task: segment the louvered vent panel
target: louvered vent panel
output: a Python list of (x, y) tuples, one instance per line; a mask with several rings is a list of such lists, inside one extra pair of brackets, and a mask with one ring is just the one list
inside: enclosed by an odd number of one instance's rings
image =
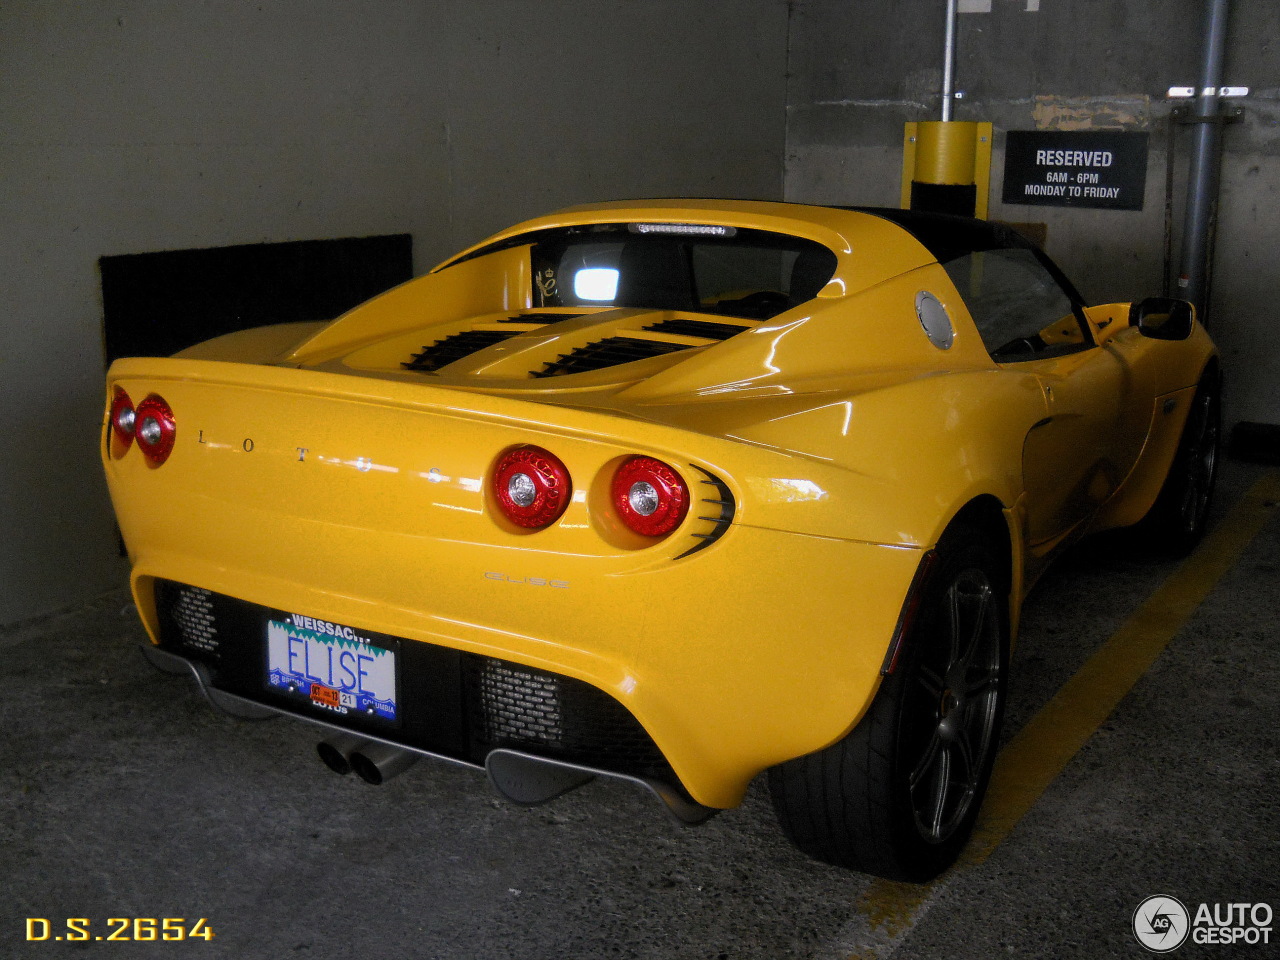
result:
[(531, 373), (536, 377), (550, 377), (597, 370), (689, 349), (690, 345), (622, 337), (610, 337), (578, 348), (545, 365), (543, 370)]
[(692, 336), (719, 340), (723, 341), (750, 328), (746, 325), (678, 318), (661, 321), (644, 327), (645, 330), (659, 333)]
[(525, 313), (507, 317), (497, 321), (501, 323), (524, 324), (545, 324), (566, 321), (585, 315), (576, 313)]
[(403, 368), (424, 372), (433, 372), (445, 366), (513, 336), (518, 335), (516, 331), (471, 330), (449, 336), (424, 347), (422, 352), (414, 355), (410, 361), (402, 363)]

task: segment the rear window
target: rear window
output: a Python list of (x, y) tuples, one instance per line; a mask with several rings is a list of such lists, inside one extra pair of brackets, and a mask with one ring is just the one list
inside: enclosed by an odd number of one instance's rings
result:
[(714, 225), (658, 223), (621, 223), (543, 230), (512, 238), (473, 253), (469, 258), (518, 245), (530, 244), (533, 275), (533, 304), (537, 307), (609, 306), (699, 312), (751, 319), (767, 319), (813, 298), (833, 276), (837, 263), (834, 253), (819, 243), (779, 233)]

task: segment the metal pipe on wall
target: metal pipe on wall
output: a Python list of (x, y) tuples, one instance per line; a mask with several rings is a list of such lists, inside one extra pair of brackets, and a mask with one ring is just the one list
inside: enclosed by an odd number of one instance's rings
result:
[(944, 63), (941, 114), (941, 120), (945, 122), (952, 120), (952, 105), (954, 100), (957, 8), (958, 0), (947, 0), (944, 49)]
[(1207, 316), (1209, 282), (1212, 255), (1211, 234), (1217, 200), (1221, 157), (1222, 119), (1219, 104), (1219, 90), (1222, 84), (1224, 56), (1229, 0), (1207, 0), (1204, 27), (1205, 44), (1201, 75), (1190, 119), (1194, 126), (1187, 204), (1184, 225), (1180, 273), (1178, 280), (1179, 295), (1195, 304), (1198, 313), (1203, 319)]

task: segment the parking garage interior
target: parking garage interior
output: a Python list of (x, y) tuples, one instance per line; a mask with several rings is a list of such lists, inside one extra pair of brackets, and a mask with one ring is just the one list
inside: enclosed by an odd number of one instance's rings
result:
[[(418, 0), (117, 0), (75, 5), (20, 0), (0, 6), (0, 239), (3, 285), (0, 504), (0, 956), (39, 957), (128, 949), (117, 956), (854, 958), (1142, 956), (1134, 910), (1156, 894), (1203, 906), (1280, 904), (1276, 744), (1280, 673), (1280, 348), (1274, 335), (1280, 177), (1280, 8), (1260, 0), (1087, 3), (1083, 0), (728, 0), (700, 5), (670, 0), (482, 0), (468, 5)], [(1093, 303), (1180, 295), (1199, 128), (1218, 130), (1199, 307), (1223, 360), (1223, 460), (1207, 538), (1187, 559), (1169, 559), (1124, 530), (1081, 541), (1052, 567), (1027, 601), (1013, 662), (1003, 748), (975, 840), (956, 867), (926, 886), (885, 881), (809, 861), (778, 834), (762, 776), (742, 804), (697, 827), (678, 826), (627, 785), (598, 780), (545, 806), (523, 808), (497, 799), (481, 771), (423, 763), (377, 788), (326, 770), (305, 724), (235, 720), (213, 711), (189, 678), (161, 675), (138, 654), (143, 639), (100, 462), (106, 364), (117, 355), (165, 353), (231, 328), (282, 319), (325, 319), (515, 222), (576, 203), (647, 197), (762, 199), (842, 206), (901, 205), (906, 125), (940, 119), (945, 97), (951, 119), (990, 124), (987, 215), (1034, 236)], [(1140, 134), (1143, 181), (1126, 209), (1011, 201), (1009, 151), (1029, 134)], [(138, 943), (59, 942), (71, 917), (107, 939), (113, 918), (203, 920), (212, 937)], [(1198, 91), (1215, 7), (1222, 31), (1221, 90), (1206, 118)], [(1273, 949), (1253, 922), (1254, 940), (1187, 942), (1175, 955), (1264, 957)], [(162, 278), (143, 308), (129, 295)]]

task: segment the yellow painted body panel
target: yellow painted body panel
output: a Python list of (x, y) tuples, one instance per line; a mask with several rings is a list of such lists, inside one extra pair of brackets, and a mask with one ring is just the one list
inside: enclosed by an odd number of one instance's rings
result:
[[(724, 340), (649, 331), (673, 311), (599, 308), (543, 326), (535, 316), (514, 335), (427, 375), (401, 366), (422, 346), (465, 331), (510, 331), (511, 314), (533, 309), (527, 244), (450, 262), (329, 324), (274, 327), (223, 337), (173, 358), (119, 360), (108, 373), (107, 406), (117, 385), (137, 402), (151, 392), (165, 397), (178, 423), (169, 461), (152, 468), (136, 448), (118, 456), (104, 439), (105, 473), (130, 555), (138, 607), (154, 639), (160, 639), (151, 583), (161, 578), (363, 629), (504, 659), (584, 681), (615, 697), (641, 722), (695, 800), (712, 807), (732, 806), (761, 769), (834, 743), (858, 721), (875, 695), (887, 647), (918, 563), (960, 510), (979, 497), (998, 502), (1008, 528), (1014, 622), (1035, 561), (1084, 530), (1137, 520), (1153, 502), (1185, 417), (1188, 397), (1213, 350), (1201, 328), (1184, 344), (1145, 340), (1118, 320), (1122, 305), (1090, 309), (1091, 332), (1102, 345), (1052, 360), (1000, 365), (992, 361), (944, 268), (905, 230), (870, 214), (770, 203), (665, 201), (577, 208), (514, 227), (470, 251), (538, 228), (636, 220), (752, 227), (813, 239), (836, 254), (835, 274), (817, 296)], [(708, 548), (687, 553), (717, 527), (698, 503), (671, 537), (654, 543), (623, 528), (609, 505), (608, 483), (618, 462), (634, 453), (658, 457), (695, 485), (707, 473), (720, 479), (737, 504), (731, 525)], [(523, 443), (543, 446), (565, 462), (575, 490), (564, 516), (544, 531), (520, 531), (499, 514), (489, 480), (498, 457)], [(687, 349), (620, 366), (543, 380), (530, 373), (568, 349), (615, 336), (664, 339)], [(919, 293), (933, 293), (952, 319), (951, 348), (931, 344), (915, 314)], [(1078, 464), (1081, 427), (1106, 420), (1109, 440), (1068, 482), (1044, 464)], [(1060, 415), (1067, 428), (1043, 430)]]

